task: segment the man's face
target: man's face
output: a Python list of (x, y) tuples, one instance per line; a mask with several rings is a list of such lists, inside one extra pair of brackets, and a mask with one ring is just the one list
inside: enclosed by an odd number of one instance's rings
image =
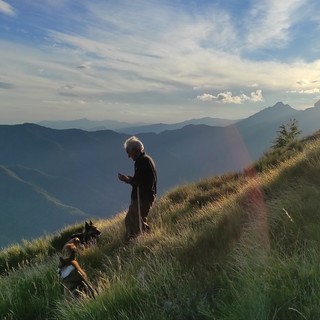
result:
[(138, 150), (132, 149), (133, 150), (128, 151), (130, 150), (127, 150), (127, 154), (129, 158), (130, 158), (134, 161), (136, 161), (136, 160), (138, 157), (140, 153)]

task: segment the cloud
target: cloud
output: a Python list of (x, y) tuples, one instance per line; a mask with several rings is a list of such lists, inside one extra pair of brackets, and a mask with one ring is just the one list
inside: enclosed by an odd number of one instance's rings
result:
[(217, 99), (217, 97), (213, 95), (205, 93), (200, 96), (197, 96), (197, 99), (203, 101), (212, 101), (216, 99)]
[(1, 88), (4, 89), (10, 89), (14, 88), (14, 85), (10, 83), (2, 82), (0, 82), (0, 90)]
[[(297, 81), (296, 82), (297, 86), (296, 87), (298, 88), (291, 90), (287, 90), (286, 93), (308, 94), (313, 94), (320, 93), (320, 89), (319, 87), (315, 87), (316, 84), (320, 82), (320, 80), (312, 80), (306, 79), (302, 79)], [(304, 87), (303, 88), (301, 91), (300, 87)]]
[(296, 90), (286, 91), (286, 93), (292, 93), (307, 94), (311, 94), (320, 93), (320, 89), (318, 88), (311, 88), (313, 89), (300, 90)]
[(305, 86), (311, 83), (309, 82), (311, 81), (306, 80), (302, 79), (304, 80), (298, 80), (296, 83), (300, 86)]
[(15, 16), (16, 14), (14, 8), (9, 4), (2, 0), (0, 0), (0, 13), (7, 14), (5, 15), (11, 16)]
[(197, 96), (197, 99), (203, 101), (218, 101), (216, 102), (227, 104), (225, 103), (236, 104), (241, 104), (247, 101), (252, 102), (258, 102), (263, 101), (262, 90), (259, 89), (254, 92), (251, 92), (249, 96), (242, 94), (238, 96), (233, 96), (232, 92), (229, 91), (227, 92), (220, 93), (216, 96), (206, 93), (203, 94), (199, 96)]
[[(235, 39), (237, 32), (235, 21), (228, 16), (227, 12), (217, 8), (209, 11), (202, 21), (198, 15), (193, 15), (182, 10), (178, 16), (164, 5), (148, 4), (148, 1), (142, 1), (137, 4), (128, 3), (130, 12), (135, 13), (127, 17), (126, 11), (120, 10), (115, 3), (104, 2), (96, 3), (88, 2), (86, 24), (79, 33), (70, 33), (51, 30), (47, 36), (58, 45), (55, 51), (65, 52), (65, 59), (77, 56), (76, 69), (86, 71), (85, 77), (93, 84), (99, 82), (99, 87), (108, 87), (107, 91), (115, 91), (142, 92), (155, 90), (167, 93), (179, 90), (183, 87), (202, 88), (229, 88), (233, 90), (240, 82), (244, 87), (263, 87), (268, 91), (276, 89), (286, 90), (293, 79), (299, 79), (309, 64), (297, 63), (278, 63), (274, 61), (257, 61), (241, 58), (236, 48), (239, 44)], [(280, 30), (268, 34), (274, 15), (278, 19), (286, 21), (292, 12), (301, 2), (297, 0), (288, 0), (293, 9), (287, 5), (281, 5), (273, 1), (263, 1), (264, 6), (256, 6), (251, 9), (257, 11), (256, 15), (251, 12), (252, 20), (260, 23), (260, 29), (256, 36), (260, 39), (265, 39), (265, 33), (268, 40), (265, 44), (269, 44), (275, 39), (282, 39)], [(77, 16), (71, 14), (70, 19), (77, 30)], [(259, 16), (268, 16), (269, 22), (265, 25), (260, 21)], [(104, 13), (113, 11), (115, 15), (108, 15)], [(92, 65), (82, 61), (93, 61)], [(243, 33), (239, 40), (247, 36)], [(227, 30), (227, 35), (220, 31)], [(136, 9), (143, 6), (143, 10)], [(89, 79), (92, 74), (96, 75)]]
[(304, 79), (302, 80), (298, 80), (296, 83), (300, 86), (305, 86), (316, 83), (320, 82), (320, 80), (308, 80)]
[(73, 105), (74, 103), (80, 105), (85, 105), (87, 102), (83, 100), (42, 100), (41, 102), (45, 104), (58, 105)]
[(63, 90), (70, 90), (74, 88), (74, 86), (70, 84), (67, 84), (63, 86), (60, 88)]
[(259, 87), (259, 84), (255, 83), (252, 84), (247, 87), (253, 87), (251, 88)]
[(305, 90), (298, 92), (300, 93), (309, 94), (320, 93), (320, 89), (318, 88), (315, 88), (311, 89)]
[(86, 63), (83, 63), (77, 66), (77, 68), (82, 69), (90, 69), (91, 68), (90, 65), (92, 63), (88, 62), (84, 62)]
[(255, 92), (251, 92), (250, 95), (249, 101), (256, 102), (258, 102), (263, 101), (262, 90), (256, 90)]
[(246, 45), (252, 48), (263, 48), (271, 45), (279, 47), (286, 45), (290, 38), (290, 29), (300, 17), (297, 13), (303, 4), (304, 4), (309, 0), (288, 0), (284, 1), (272, 0), (265, 0), (256, 2), (251, 9), (247, 17), (246, 28), (248, 32), (246, 39)]

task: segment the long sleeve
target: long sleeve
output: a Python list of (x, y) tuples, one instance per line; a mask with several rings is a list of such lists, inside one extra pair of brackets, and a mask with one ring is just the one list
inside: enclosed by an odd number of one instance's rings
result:
[(132, 200), (137, 198), (137, 186), (139, 186), (140, 198), (151, 202), (155, 199), (156, 193), (157, 175), (154, 162), (150, 156), (143, 154), (135, 161), (135, 171), (134, 175), (131, 180), (130, 183), (133, 187), (131, 196)]

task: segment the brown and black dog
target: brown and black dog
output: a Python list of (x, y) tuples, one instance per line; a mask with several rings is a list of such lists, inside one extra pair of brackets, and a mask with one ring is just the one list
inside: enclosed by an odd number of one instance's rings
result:
[(61, 252), (61, 256), (59, 258), (59, 262), (58, 271), (62, 281), (64, 288), (64, 292), (67, 297), (73, 296), (74, 297), (79, 297), (83, 293), (93, 296), (93, 291), (92, 287), (88, 284), (87, 280), (87, 276), (84, 270), (80, 266), (77, 260), (77, 253), (78, 247), (81, 242), (79, 238), (75, 237), (67, 242), (64, 246)]
[(85, 222), (84, 231), (80, 233), (74, 234), (71, 236), (71, 240), (73, 238), (79, 238), (81, 245), (85, 246), (86, 247), (97, 244), (100, 234), (101, 236), (101, 231), (95, 226), (91, 220), (90, 219), (89, 224), (87, 221)]

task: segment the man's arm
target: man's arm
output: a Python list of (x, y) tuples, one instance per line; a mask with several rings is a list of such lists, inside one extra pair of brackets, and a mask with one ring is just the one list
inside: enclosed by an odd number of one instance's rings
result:
[(132, 177), (130, 176), (128, 176), (118, 173), (118, 177), (120, 181), (122, 181), (126, 183), (131, 183)]

